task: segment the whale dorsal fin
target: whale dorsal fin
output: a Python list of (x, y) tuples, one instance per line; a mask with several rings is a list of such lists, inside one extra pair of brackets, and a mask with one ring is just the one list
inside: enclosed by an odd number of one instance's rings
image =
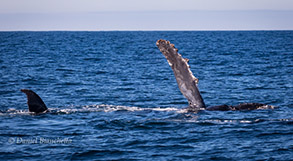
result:
[(205, 108), (205, 105), (203, 100), (197, 87), (198, 80), (192, 73), (188, 64), (189, 60), (184, 58), (178, 53), (178, 49), (175, 48), (174, 44), (172, 44), (168, 41), (164, 40), (159, 40), (155, 43), (166, 58), (173, 71), (179, 88), (181, 92), (187, 99), (191, 108), (199, 109), (200, 108)]
[(47, 109), (47, 108), (45, 104), (41, 98), (34, 92), (31, 90), (25, 89), (21, 89), (21, 92), (25, 93), (27, 96), (27, 102), (29, 109), (30, 112), (40, 113), (46, 111)]

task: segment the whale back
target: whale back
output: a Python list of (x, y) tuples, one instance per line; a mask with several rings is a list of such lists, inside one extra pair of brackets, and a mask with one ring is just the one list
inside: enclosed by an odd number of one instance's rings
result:
[(188, 64), (188, 59), (183, 58), (178, 52), (178, 49), (175, 48), (174, 44), (172, 44), (168, 41), (164, 40), (157, 40), (156, 44), (167, 60), (174, 73), (178, 86), (181, 92), (187, 99), (189, 103), (189, 108), (196, 109), (205, 108), (205, 105), (197, 86), (198, 80), (192, 73)]
[(211, 106), (206, 108), (206, 110), (211, 111), (221, 111), (238, 110), (248, 110), (265, 109), (272, 109), (276, 108), (275, 106), (259, 103), (241, 103), (237, 105), (227, 105)]
[(34, 92), (31, 90), (25, 89), (21, 89), (21, 92), (25, 93), (27, 97), (27, 102), (29, 109), (30, 112), (40, 113), (46, 111), (47, 109), (47, 108), (45, 104), (41, 98)]

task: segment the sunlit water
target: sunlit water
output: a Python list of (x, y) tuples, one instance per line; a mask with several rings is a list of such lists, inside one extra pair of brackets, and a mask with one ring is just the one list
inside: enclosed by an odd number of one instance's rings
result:
[[(236, 31), (232, 32), (0, 32), (0, 146), (0, 160), (123, 160), (279, 160), (289, 160), (293, 158), (293, 71), (293, 31)], [(166, 39), (174, 43), (184, 57), (190, 59), (191, 70), (199, 80), (199, 88), (207, 105), (236, 104), (244, 102), (254, 102), (270, 104), (279, 108), (249, 111), (206, 111), (202, 110), (197, 113), (191, 113), (185, 110), (187, 102), (180, 92), (172, 71), (164, 57), (154, 43), (159, 39)], [(41, 96), (51, 112), (37, 116), (29, 112), (26, 103), (26, 96), (20, 92), (21, 87), (31, 89)]]

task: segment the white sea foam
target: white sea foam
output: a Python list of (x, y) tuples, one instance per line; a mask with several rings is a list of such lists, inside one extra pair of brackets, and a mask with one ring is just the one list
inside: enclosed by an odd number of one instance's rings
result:
[[(77, 113), (98, 112), (104, 112), (106, 113), (120, 111), (134, 112), (143, 111), (148, 111), (169, 112), (173, 112), (177, 113), (182, 114), (188, 118), (186, 119), (177, 119), (179, 118), (172, 119), (169, 121), (187, 122), (202, 123), (223, 124), (233, 124), (238, 123), (245, 124), (256, 123), (260, 121), (262, 119), (251, 119), (253, 120), (247, 119), (205, 119), (201, 120), (199, 116), (193, 113), (189, 112), (187, 108), (179, 109), (180, 108), (170, 107), (163, 108), (165, 107), (146, 108), (131, 106), (122, 106), (101, 104), (99, 105), (95, 105), (77, 106), (73, 105), (65, 107), (59, 108), (49, 108), (49, 113), (58, 114), (70, 114)], [(30, 112), (26, 109), (27, 110), (18, 110), (14, 108), (11, 108), (6, 111), (2, 112), (0, 112), (0, 116), (15, 115), (35, 115), (34, 113)], [(271, 118), (273, 119), (266, 119), (263, 121), (271, 121), (284, 122), (293, 121), (293, 118), (279, 119), (275, 119)]]
[[(51, 113), (58, 113), (63, 114), (61, 113), (68, 114), (73, 113), (92, 112), (106, 112), (125, 111), (133, 112), (140, 111), (153, 111), (170, 112), (175, 111), (173, 112), (181, 113), (185, 113), (189, 112), (185, 109), (180, 109), (172, 107), (163, 108), (163, 107), (150, 108), (146, 108), (131, 106), (108, 105), (102, 104), (100, 105), (96, 105), (76, 106), (70, 106), (59, 108), (50, 108), (47, 110)], [(4, 115), (25, 114), (29, 115), (31, 114), (35, 114), (26, 110), (16, 110), (18, 109), (11, 108), (4, 112), (1, 112), (0, 115)]]

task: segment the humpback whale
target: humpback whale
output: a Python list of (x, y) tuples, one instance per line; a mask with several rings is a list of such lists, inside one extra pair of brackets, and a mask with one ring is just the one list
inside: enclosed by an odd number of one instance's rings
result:
[[(187, 109), (190, 112), (196, 112), (199, 110), (203, 109), (211, 111), (218, 111), (239, 110), (243, 110), (266, 109), (272, 109), (275, 107), (273, 106), (260, 103), (242, 103), (238, 105), (226, 105), (212, 106), (206, 107), (206, 106), (198, 88), (198, 80), (192, 73), (188, 64), (189, 60), (183, 57), (178, 53), (178, 49), (175, 48), (174, 44), (172, 44), (168, 41), (164, 40), (159, 40), (155, 43), (159, 49), (163, 54), (167, 60), (173, 71), (179, 88), (181, 92), (187, 99), (189, 105)], [(27, 101), (28, 107), (30, 112), (33, 112), (37, 114), (44, 113), (49, 111), (42, 99), (36, 93), (31, 90), (27, 89), (21, 89), (21, 92), (25, 93), (27, 97)]]
[(167, 60), (174, 73), (178, 86), (182, 94), (187, 98), (189, 106), (188, 105), (188, 109), (189, 111), (193, 111), (195, 112), (201, 109), (204, 109), (212, 111), (217, 111), (240, 110), (244, 110), (265, 109), (274, 108), (274, 106), (264, 104), (260, 103), (242, 103), (238, 105), (223, 105), (206, 107), (206, 106), (200, 93), (197, 84), (198, 86), (198, 80), (192, 73), (188, 64), (189, 60), (185, 58), (183, 58), (181, 54), (178, 53), (178, 49), (172, 44), (169, 41), (160, 39), (156, 43), (156, 44), (159, 49), (165, 57)]
[(36, 93), (31, 90), (27, 89), (21, 89), (20, 91), (26, 94), (27, 98), (27, 102), (28, 106), (30, 112), (33, 112), (37, 114), (44, 113), (48, 111), (48, 109), (43, 101)]

